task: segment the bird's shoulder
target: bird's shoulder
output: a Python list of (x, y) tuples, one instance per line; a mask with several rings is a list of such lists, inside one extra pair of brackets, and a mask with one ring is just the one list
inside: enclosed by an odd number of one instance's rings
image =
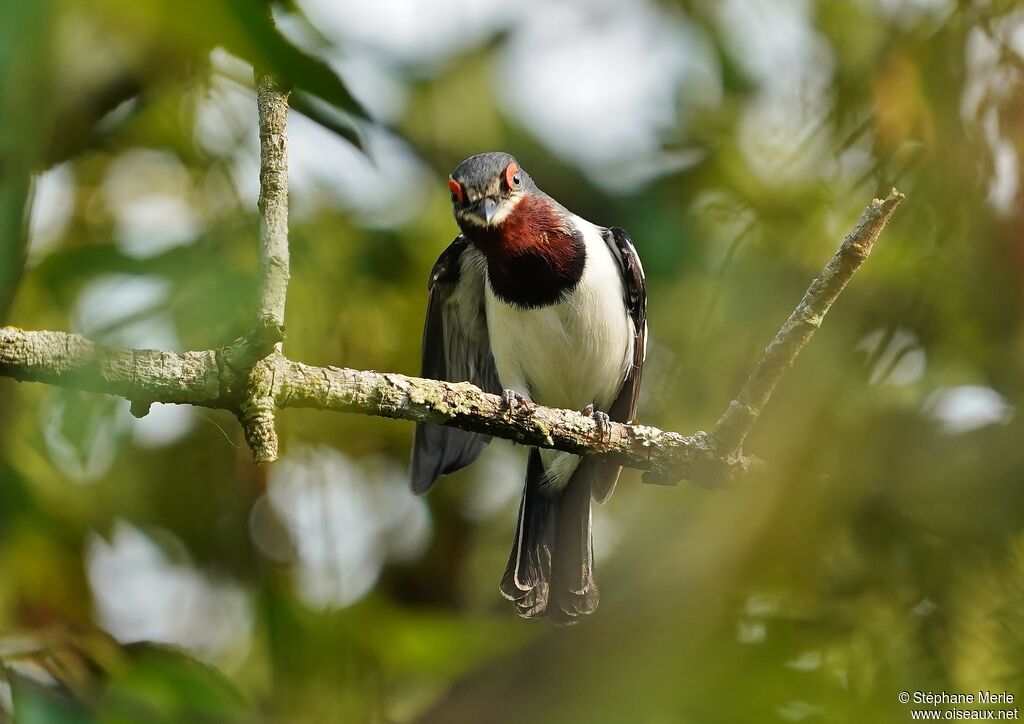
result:
[(632, 241), (626, 231), (618, 227), (602, 228), (602, 237), (607, 247), (620, 269), (628, 297), (627, 301), (631, 309), (646, 310), (646, 284), (645, 273), (640, 258)]
[(472, 249), (472, 245), (466, 237), (460, 234), (443, 250), (433, 266), (428, 283), (428, 288), (431, 292), (439, 285), (454, 285), (458, 283), (462, 274), (463, 258), (464, 254)]

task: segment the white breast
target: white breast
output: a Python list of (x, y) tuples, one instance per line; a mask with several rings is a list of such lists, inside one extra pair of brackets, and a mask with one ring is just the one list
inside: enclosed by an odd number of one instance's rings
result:
[[(597, 227), (578, 217), (573, 217), (586, 245), (586, 260), (581, 280), (567, 298), (553, 305), (536, 309), (521, 309), (508, 304), (496, 297), (486, 285), (486, 309), (489, 337), (498, 375), (503, 388), (512, 389), (537, 403), (549, 406), (581, 410), (592, 403), (596, 409), (607, 411), (618, 394), (631, 362), (633, 340), (632, 323), (624, 304), (621, 274)], [(579, 459), (574, 456), (553, 451), (541, 451), (551, 484), (560, 488), (567, 480)]]

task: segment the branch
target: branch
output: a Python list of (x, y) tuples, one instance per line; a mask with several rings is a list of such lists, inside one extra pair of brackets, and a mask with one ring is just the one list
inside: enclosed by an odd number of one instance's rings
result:
[[(449, 425), (508, 439), (522, 444), (604, 456), (628, 466), (665, 475), (685, 476), (701, 460), (710, 459), (711, 449), (703, 432), (690, 437), (645, 426), (614, 423), (603, 437), (592, 418), (575, 411), (536, 406), (510, 415), (499, 396), (484, 392), (469, 383), (452, 383), (395, 374), (330, 367), (316, 367), (294, 362), (275, 352), (256, 363), (255, 373), (259, 378), (273, 381), (267, 391), (275, 407), (308, 408), (346, 412)], [(199, 352), (176, 353), (163, 351), (120, 349), (99, 345), (74, 334), (0, 327), (0, 375), (119, 397), (236, 410), (248, 393), (246, 388), (251, 372), (233, 365), (230, 360), (246, 342), (240, 339), (233, 347)], [(741, 460), (729, 467), (742, 467)]]
[(847, 235), (839, 249), (818, 277), (813, 281), (799, 304), (773, 339), (736, 397), (713, 427), (711, 435), (720, 456), (727, 457), (735, 454), (754, 425), (778, 383), (821, 324), (825, 315), (853, 276), (870, 254), (876, 241), (904, 195), (893, 188), (885, 200), (875, 199), (863, 213), (855, 228)]
[[(144, 401), (191, 404), (237, 412), (252, 400), (254, 383), (272, 415), (275, 408), (312, 408), (442, 424), (511, 440), (521, 444), (596, 455), (645, 472), (645, 482), (668, 483), (683, 478), (709, 483), (724, 482), (744, 474), (752, 463), (736, 453), (780, 379), (821, 323), (826, 312), (870, 252), (875, 241), (903, 196), (894, 189), (884, 201), (874, 200), (767, 349), (748, 380), (709, 435), (701, 431), (688, 436), (647, 426), (613, 423), (603, 436), (592, 418), (575, 411), (536, 406), (510, 413), (499, 398), (468, 383), (452, 383), (393, 374), (331, 367), (314, 367), (290, 360), (276, 350), (254, 362), (249, 338), (216, 350), (183, 353), (103, 347), (76, 335), (47, 331), (31, 332), (0, 326), (0, 375)], [(254, 456), (260, 461), (259, 447), (253, 446)]]
[[(260, 215), (260, 231), (259, 235), (262, 281), (255, 325), (249, 339), (247, 359), (243, 360), (243, 368), (274, 351), (279, 353), (284, 335), (284, 317), (289, 274), (287, 131), (288, 95), (272, 75), (262, 74), (256, 80), (260, 144), (260, 193), (258, 203)], [(246, 386), (246, 394), (238, 405), (237, 414), (257, 463), (275, 461), (278, 455), (278, 444), (274, 416), (273, 381), (260, 374), (258, 366), (252, 366)]]
[(287, 131), (288, 95), (273, 76), (261, 75), (257, 80), (257, 102), (259, 118), (260, 153), (260, 192), (258, 204), (261, 219), (259, 239), (263, 276), (258, 309), (259, 320), (264, 327), (276, 328), (283, 339), (285, 304), (289, 279)]

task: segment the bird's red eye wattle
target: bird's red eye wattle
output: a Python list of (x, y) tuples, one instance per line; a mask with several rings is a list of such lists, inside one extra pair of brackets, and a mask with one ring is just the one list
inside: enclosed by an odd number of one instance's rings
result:
[(507, 166), (504, 173), (506, 185), (511, 189), (517, 189), (522, 185), (522, 180), (519, 167), (517, 163), (513, 162)]
[(462, 203), (464, 199), (464, 196), (462, 188), (458, 181), (454, 179), (449, 179), (449, 187), (451, 194), (452, 201), (456, 203)]

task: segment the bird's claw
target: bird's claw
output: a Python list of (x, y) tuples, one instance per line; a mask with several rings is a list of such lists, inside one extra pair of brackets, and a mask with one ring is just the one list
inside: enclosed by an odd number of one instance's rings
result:
[(529, 411), (531, 407), (531, 403), (526, 397), (511, 389), (505, 389), (502, 393), (502, 405), (508, 415), (512, 416), (516, 411), (523, 410)]
[(607, 440), (610, 434), (611, 421), (609, 415), (602, 411), (595, 409), (593, 404), (589, 404), (583, 411), (584, 414), (593, 418), (599, 434), (602, 440)]

